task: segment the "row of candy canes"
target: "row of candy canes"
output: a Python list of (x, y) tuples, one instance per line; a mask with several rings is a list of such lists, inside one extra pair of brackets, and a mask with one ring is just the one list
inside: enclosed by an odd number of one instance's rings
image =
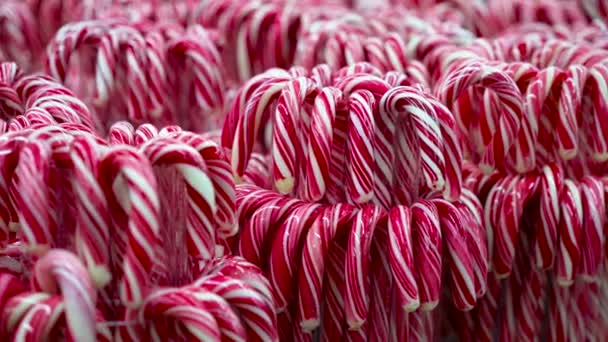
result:
[[(451, 113), (426, 91), (426, 87), (400, 73), (383, 74), (369, 63), (358, 63), (335, 72), (327, 65), (316, 66), (309, 72), (298, 67), (287, 70), (274, 69), (253, 78), (242, 87), (225, 122), (222, 142), (232, 155), (232, 172), (241, 182), (255, 148), (269, 156), (269, 187), (237, 185), (237, 205), (241, 230), (234, 251), (264, 270), (269, 278), (280, 315), (279, 320), (283, 338), (311, 339), (315, 330), (328, 340), (338, 337), (360, 338), (400, 334), (423, 339), (436, 333), (431, 322), (419, 325), (422, 331), (403, 332), (411, 320), (432, 320), (431, 312), (439, 303), (443, 269), (451, 292), (450, 299), (459, 310), (470, 310), (484, 293), (487, 266), (481, 206), (470, 191), (461, 192), (461, 154)], [(332, 248), (339, 248), (343, 254), (343, 269), (331, 270)], [(324, 284), (324, 278), (335, 279), (339, 288)], [(320, 317), (329, 310), (333, 318)], [(260, 253), (270, 247), (270, 255)], [(411, 82), (417, 86), (402, 86)]]
[[(82, 119), (91, 115), (86, 111), (73, 113), (67, 110), (85, 109), (64, 87), (43, 77), (22, 76), (13, 64), (2, 64), (5, 74), (14, 76), (14, 96), (3, 100), (15, 117), (4, 134), (0, 135), (2, 175), (0, 194), (2, 224), (0, 232), (0, 332), (1, 338), (46, 340), (66, 337), (81, 341), (108, 340), (135, 340), (178, 335), (190, 339), (275, 340), (277, 335), (274, 305), (268, 282), (256, 267), (241, 258), (227, 255), (220, 247), (224, 240), (236, 234), (235, 189), (228, 160), (219, 145), (210, 138), (170, 126), (159, 130), (148, 124), (135, 128), (127, 122), (118, 122), (111, 127), (108, 139), (99, 138), (91, 127), (82, 124)], [(30, 99), (34, 102), (24, 114), (21, 103)], [(183, 243), (187, 246), (183, 253), (175, 253)], [(193, 309), (200, 319), (192, 322)]]
[[(465, 172), (466, 186), (476, 194), (484, 205), (484, 215), (492, 272), (489, 276), (489, 289), (487, 295), (461, 325), (463, 335), (489, 340), (496, 336), (509, 341), (516, 335), (529, 340), (547, 338), (551, 340), (575, 339), (585, 333), (589, 339), (604, 336), (601, 284), (604, 282), (606, 205), (605, 200), (605, 165), (606, 161), (604, 127), (606, 99), (605, 88), (605, 52), (601, 47), (571, 42), (565, 37), (533, 33), (530, 39), (510, 35), (496, 40), (479, 40), (470, 47), (475, 55), (454, 49), (445, 53), (444, 74), (435, 85), (435, 93), (454, 113), (470, 159), (476, 164)], [(575, 326), (580, 319), (594, 322), (594, 328), (584, 329)], [(587, 297), (580, 298), (581, 289), (587, 289)], [(566, 304), (575, 309), (565, 309)], [(534, 262), (531, 268), (530, 256)]]
[(145, 24), (137, 25), (120, 19), (84, 21), (64, 25), (48, 45), (46, 65), (48, 73), (74, 90), (93, 108), (104, 129), (118, 120), (127, 119), (136, 124), (150, 122), (157, 125), (178, 124), (187, 129), (203, 131), (219, 127), (224, 108), (226, 85), (223, 77), (222, 64), (212, 33), (196, 25), (186, 28), (172, 24)]

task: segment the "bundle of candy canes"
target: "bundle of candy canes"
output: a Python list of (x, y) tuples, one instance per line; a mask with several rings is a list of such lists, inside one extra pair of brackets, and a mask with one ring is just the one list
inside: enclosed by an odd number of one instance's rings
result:
[(602, 0), (558, 1), (465, 1), (455, 0), (315, 1), (171, 0), (132, 1), (8, 0), (0, 8), (0, 62), (0, 80), (0, 337), (13, 340), (286, 340), (319, 340), (424, 341), (456, 336), (461, 340), (601, 340), (608, 336), (608, 267), (605, 244), (608, 179), (607, 3)]

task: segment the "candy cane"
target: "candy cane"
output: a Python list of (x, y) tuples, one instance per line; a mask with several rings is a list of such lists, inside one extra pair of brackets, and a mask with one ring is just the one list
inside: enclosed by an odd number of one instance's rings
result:
[(583, 237), (581, 241), (581, 256), (578, 273), (584, 280), (591, 281), (597, 279), (598, 272), (602, 258), (603, 245), (605, 241), (604, 225), (605, 221), (605, 196), (602, 182), (596, 178), (591, 176), (586, 176), (581, 181), (581, 198), (583, 209)]
[(414, 253), (413, 252), (415, 269), (428, 271), (414, 273), (416, 280), (421, 310), (425, 311), (429, 311), (435, 308), (439, 301), (442, 274), (442, 233), (437, 209), (431, 201), (423, 200), (419, 200), (412, 205), (410, 209), (412, 218), (411, 230)]
[(238, 253), (247, 260), (255, 265), (263, 266), (267, 264), (268, 258), (262, 253), (264, 246), (271, 243), (277, 228), (281, 226), (288, 217), (292, 214), (296, 208), (302, 204), (299, 200), (276, 196), (272, 201), (255, 211), (242, 227), (239, 238), (238, 247)]
[(580, 186), (567, 178), (564, 182), (564, 187), (560, 195), (563, 205), (559, 225), (559, 250), (556, 268), (556, 274), (557, 282), (561, 287), (571, 286), (578, 271), (580, 259), (580, 252), (583, 221), (583, 210)]
[[(503, 72), (493, 68), (483, 66), (477, 63), (466, 64), (450, 74), (438, 87), (437, 93), (443, 103), (452, 108), (466, 89), (476, 84), (492, 89), (504, 105), (504, 110), (498, 121), (498, 125), (482, 157), (481, 168), (486, 172), (502, 167), (509, 148), (515, 143), (516, 134), (519, 128), (522, 114), (523, 106), (522, 98), (514, 81)], [(521, 169), (524, 165), (515, 165), (515, 169)]]
[(395, 283), (399, 303), (398, 307), (407, 312), (415, 311), (420, 304), (419, 291), (414, 275), (415, 274), (412, 238), (412, 216), (409, 208), (402, 206), (395, 206), (389, 211), (388, 229), (390, 245), (389, 254), (389, 259), (390, 267)]
[(66, 316), (70, 335), (74, 338), (80, 341), (96, 341), (95, 334), (96, 330), (95, 326), (96, 314), (95, 310), (96, 294), (93, 286), (88, 277), (87, 270), (76, 256), (68, 252), (60, 250), (51, 250), (35, 263), (33, 275), (33, 284), (42, 291), (53, 293), (59, 288), (65, 304)]
[(322, 334), (321, 341), (331, 341), (342, 340), (347, 327), (345, 323), (345, 266), (346, 252), (344, 247), (337, 240), (330, 245), (329, 252), (329, 258), (327, 266), (327, 274), (328, 284), (323, 290), (323, 295), (325, 302), (323, 309), (323, 316), (321, 332)]
[(24, 144), (19, 153), (19, 162), (12, 181), (11, 190), (11, 198), (19, 216), (20, 230), (24, 240), (33, 253), (43, 252), (52, 246), (56, 238), (55, 231), (48, 208), (50, 199), (49, 191), (46, 184), (49, 171), (51, 154), (50, 147), (41, 142), (33, 141)]
[(331, 149), (333, 141), (335, 119), (338, 103), (342, 100), (341, 93), (338, 89), (331, 87), (327, 87), (322, 89), (315, 99), (311, 120), (311, 126), (305, 170), (306, 187), (305, 198), (311, 201), (319, 201), (324, 197), (327, 190), (327, 185), (330, 181)]
[[(186, 226), (188, 253), (193, 258), (211, 259), (215, 256), (215, 231), (213, 224), (216, 211), (215, 191), (212, 182), (207, 174), (206, 165), (197, 150), (187, 145), (177, 143), (170, 139), (160, 137), (151, 140), (141, 146), (141, 150), (148, 158), (153, 168), (174, 167), (179, 173), (186, 185), (186, 190), (188, 195), (186, 216), (187, 215)], [(162, 180), (161, 169), (157, 169), (157, 179)]]
[(345, 264), (345, 284), (346, 288), (344, 296), (345, 306), (344, 306), (346, 321), (350, 329), (355, 330), (359, 329), (366, 321), (370, 303), (369, 294), (369, 258), (373, 234), (379, 221), (385, 214), (381, 208), (372, 205), (368, 205), (358, 212), (353, 222), (353, 226), (349, 234), (348, 246)]
[(120, 144), (129, 145), (134, 145), (134, 138), (135, 130), (132, 124), (128, 122), (124, 121), (120, 121), (115, 123), (110, 127), (108, 135), (108, 140), (111, 145), (122, 145)]
[(593, 160), (602, 161), (608, 160), (608, 86), (604, 78), (608, 77), (608, 68), (600, 64), (597, 64), (589, 69), (589, 77), (588, 81), (594, 86), (591, 92), (591, 97), (593, 105), (594, 113), (590, 119), (590, 123), (587, 141)]
[(96, 287), (102, 288), (111, 280), (111, 274), (108, 268), (110, 259), (109, 251), (110, 223), (110, 215), (108, 205), (103, 192), (97, 180), (97, 168), (99, 161), (100, 147), (90, 138), (84, 136), (73, 139), (70, 148), (70, 157), (72, 164), (72, 186), (74, 190), (78, 215), (76, 223), (77, 224), (75, 240), (75, 246), (78, 254), (83, 260)]
[(339, 204), (325, 209), (321, 215), (321, 223), (311, 226), (307, 234), (302, 255), (302, 265), (299, 269), (298, 282), (298, 307), (297, 318), (302, 329), (311, 332), (321, 325), (321, 319), (323, 295), (323, 289), (325, 285), (326, 268), (328, 270), (330, 247), (335, 237), (341, 234), (348, 226), (355, 214), (355, 208), (345, 204)]
[(158, 129), (152, 124), (147, 123), (141, 125), (136, 128), (134, 135), (133, 142), (135, 146), (139, 146), (151, 140), (159, 135)]
[(215, 191), (215, 199), (217, 207), (217, 212), (215, 216), (215, 223), (222, 238), (233, 236), (237, 230), (235, 212), (235, 199), (234, 182), (227, 157), (222, 148), (209, 139), (207, 139), (202, 136), (188, 132), (181, 131), (168, 134), (169, 137), (173, 137), (191, 146), (198, 151), (205, 162), (208, 172), (208, 176), (212, 183)]
[(229, 304), (237, 310), (245, 326), (248, 340), (257, 341), (277, 341), (278, 339), (276, 324), (276, 315), (272, 307), (266, 302), (261, 294), (245, 282), (222, 275), (214, 275), (200, 278), (193, 285), (214, 293), (225, 299)]
[(302, 138), (296, 129), (301, 128), (303, 118), (301, 113), (303, 104), (307, 97), (315, 93), (317, 89), (309, 79), (301, 77), (289, 82), (288, 82), (282, 90), (277, 102), (273, 125), (273, 136), (271, 153), (272, 157), (274, 184), (279, 193), (286, 194), (291, 193), (294, 188), (298, 186), (298, 182), (303, 165), (298, 165), (297, 161), (303, 154)]
[(250, 99), (245, 111), (239, 118), (236, 128), (232, 145), (232, 157), (231, 161), (233, 174), (238, 178), (242, 177), (243, 173), (247, 166), (253, 147), (253, 146), (265, 117), (264, 113), (283, 88), (287, 79), (276, 77), (257, 88)]
[(450, 288), (454, 302), (456, 308), (463, 311), (469, 310), (476, 304), (475, 269), (472, 257), (468, 250), (466, 241), (467, 237), (465, 230), (466, 228), (460, 224), (463, 213), (454, 205), (444, 200), (432, 200), (438, 210), (442, 231), (446, 239), (449, 256), (450, 284)]
[(519, 179), (502, 199), (502, 203), (490, 204), (501, 206), (500, 213), (494, 229), (494, 240), (493, 269), (499, 277), (505, 277), (510, 274), (513, 261), (515, 257), (515, 252), (517, 245), (520, 222), (527, 213), (526, 209), (537, 188), (538, 180), (533, 174)]
[(317, 204), (307, 204), (302, 205), (295, 209), (279, 228), (274, 238), (269, 260), (269, 279), (273, 288), (273, 293), (276, 303), (279, 312), (285, 309), (289, 303), (293, 300), (294, 292), (296, 285), (294, 279), (297, 275), (302, 245), (300, 241), (305, 235), (310, 227), (316, 225), (320, 225), (320, 206)]
[(108, 201), (116, 228), (114, 234), (117, 252), (114, 256), (116, 263), (123, 266), (112, 272), (118, 274), (120, 298), (127, 307), (136, 307), (140, 305), (147, 290), (152, 265), (157, 263), (157, 249), (159, 245), (159, 218), (160, 212), (156, 181), (149, 162), (142, 154), (127, 146), (116, 146), (110, 148), (100, 161), (98, 175), (100, 184)]

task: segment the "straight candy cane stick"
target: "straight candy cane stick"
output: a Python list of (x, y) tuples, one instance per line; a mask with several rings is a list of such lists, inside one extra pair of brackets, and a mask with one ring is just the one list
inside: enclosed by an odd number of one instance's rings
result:
[(396, 289), (396, 293), (399, 300), (399, 305), (404, 311), (409, 312), (414, 311), (420, 306), (419, 291), (414, 275), (417, 271), (414, 267), (414, 262), (412, 236), (412, 217), (410, 209), (404, 206), (399, 205), (392, 208), (389, 212), (388, 225), (389, 247), (389, 261), (390, 267), (394, 280)]
[(583, 210), (580, 186), (571, 180), (567, 178), (564, 182), (564, 188), (560, 196), (563, 204), (559, 226), (559, 251), (557, 256), (556, 275), (558, 285), (564, 287), (571, 286), (578, 271), (581, 253), (581, 239), (583, 232)]
[(597, 280), (599, 270), (601, 266), (603, 251), (603, 246), (605, 242), (604, 228), (605, 222), (605, 197), (603, 183), (595, 177), (591, 176), (586, 176), (581, 181), (581, 198), (583, 209), (583, 237), (581, 241), (581, 255), (578, 275), (584, 280), (593, 282)]

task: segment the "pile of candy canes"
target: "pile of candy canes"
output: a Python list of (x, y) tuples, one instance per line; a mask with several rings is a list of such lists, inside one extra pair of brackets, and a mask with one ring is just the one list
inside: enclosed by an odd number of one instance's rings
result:
[(5, 0), (0, 6), (0, 341), (428, 341), (454, 338), (461, 341), (604, 341), (608, 335), (608, 12), (606, 0), (493, 0), (468, 2), (460, 0), (303, 0)]

